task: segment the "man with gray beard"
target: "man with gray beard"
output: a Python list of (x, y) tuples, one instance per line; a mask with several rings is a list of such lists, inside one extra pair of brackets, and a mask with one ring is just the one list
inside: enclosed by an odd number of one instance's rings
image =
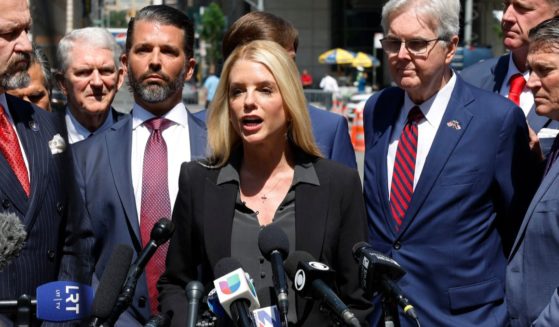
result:
[[(178, 191), (178, 179), (181, 163), (205, 156), (206, 132), (204, 123), (190, 114), (182, 102), (183, 83), (191, 78), (195, 63), (193, 56), (194, 29), (192, 21), (180, 11), (164, 5), (153, 5), (141, 9), (129, 23), (125, 53), (122, 58), (122, 65), (127, 68), (130, 87), (135, 101), (131, 114), (113, 125), (109, 130), (73, 145), (77, 179), (91, 222), (96, 241), (96, 255), (94, 285), (102, 275), (115, 245), (121, 243), (129, 244), (138, 254), (149, 240), (151, 230), (155, 221), (162, 217), (169, 217)], [(163, 244), (151, 259), (138, 283), (131, 306), (120, 318), (118, 322), (121, 326), (142, 326), (150, 316), (158, 312), (156, 283), (164, 268), (166, 249)]]
[[(35, 298), (37, 286), (56, 280), (71, 280), (89, 284), (91, 273), (91, 264), (88, 245), (93, 242), (88, 227), (83, 227), (83, 205), (77, 201), (81, 199), (72, 195), (77, 194), (72, 173), (71, 155), (64, 136), (64, 125), (56, 116), (18, 98), (5, 93), (6, 88), (26, 86), (30, 79), (27, 73), (32, 49), (28, 34), (31, 22), (27, 0), (1, 0), (0, 6), (0, 221), (4, 223), (2, 230), (3, 241), (0, 245), (0, 300), (17, 300), (23, 293)], [(0, 326), (12, 326), (18, 317), (16, 307), (11, 310), (3, 310), (0, 316)], [(41, 323), (32, 312), (28, 320), (19, 321), (19, 325), (39, 326)]]

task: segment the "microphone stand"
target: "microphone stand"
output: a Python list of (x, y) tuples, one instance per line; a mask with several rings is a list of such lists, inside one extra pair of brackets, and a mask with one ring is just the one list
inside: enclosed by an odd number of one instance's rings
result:
[(24, 294), (19, 297), (17, 301), (17, 305), (16, 326), (19, 327), (29, 327), (31, 323), (32, 309), (32, 299), (28, 294)]

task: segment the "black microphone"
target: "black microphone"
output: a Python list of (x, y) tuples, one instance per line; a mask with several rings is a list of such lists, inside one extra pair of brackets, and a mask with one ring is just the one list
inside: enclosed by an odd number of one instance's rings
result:
[(413, 306), (405, 296), (400, 288), (395, 282), (400, 279), (406, 274), (405, 270), (393, 259), (378, 252), (373, 250), (371, 246), (365, 242), (359, 242), (353, 246), (353, 253), (354, 259), (359, 263), (359, 278), (361, 286), (365, 291), (366, 296), (370, 298), (377, 292), (381, 292), (385, 296), (395, 300), (407, 316), (417, 321), (418, 317)]
[(24, 246), (27, 234), (24, 226), (18, 216), (14, 213), (1, 212), (0, 215), (0, 273), (8, 263), (20, 254)]
[(92, 306), (92, 319), (89, 326), (93, 327), (100, 326), (110, 315), (118, 297), (132, 260), (133, 250), (127, 245), (119, 244), (114, 250), (101, 277), (94, 299)]
[(174, 312), (170, 311), (166, 313), (160, 313), (153, 316), (152, 316), (144, 326), (145, 327), (169, 327), (170, 325), (173, 313)]
[(253, 327), (253, 321), (250, 314), (250, 309), (254, 309), (260, 307), (254, 287), (239, 263), (236, 259), (228, 257), (229, 258), (223, 258), (216, 263), (214, 270), (214, 276), (221, 276), (213, 281), (218, 297), (223, 308), (231, 318), (235, 326), (249, 327)]
[(195, 327), (198, 321), (198, 313), (199, 305), (200, 301), (203, 296), (204, 288), (202, 284), (198, 281), (191, 281), (187, 284), (185, 293), (188, 300), (187, 318), (187, 322), (186, 327)]
[(285, 260), (285, 269), (288, 276), (293, 280), (293, 288), (304, 297), (314, 299), (318, 299), (326, 303), (329, 308), (346, 324), (350, 326), (361, 326), (358, 320), (355, 316), (336, 294), (329, 285), (334, 285), (336, 277), (335, 272), (326, 265), (315, 261), (311, 254), (303, 251), (295, 251)]
[(174, 223), (170, 220), (166, 218), (162, 218), (157, 222), (155, 223), (150, 234), (150, 239), (147, 245), (143, 248), (138, 257), (132, 265), (129, 270), (124, 284), (111, 313), (105, 322), (111, 326), (116, 322), (121, 314), (128, 308), (132, 301), (139, 277), (141, 276), (147, 263), (154, 254), (160, 245), (169, 240), (175, 229)]
[(288, 323), (288, 309), (289, 305), (288, 298), (288, 289), (283, 262), (287, 257), (289, 253), (289, 241), (287, 236), (283, 230), (278, 226), (273, 224), (269, 224), (260, 231), (258, 237), (258, 246), (263, 256), (271, 263), (273, 275), (273, 283), (277, 298), (278, 308), (286, 327)]

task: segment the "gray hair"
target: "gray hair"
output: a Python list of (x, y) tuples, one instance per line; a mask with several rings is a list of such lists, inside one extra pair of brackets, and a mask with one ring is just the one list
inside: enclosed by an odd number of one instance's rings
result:
[(33, 64), (34, 63), (40, 64), (39, 65), (44, 78), (46, 90), (47, 88), (49, 95), (49, 98), (52, 93), (52, 90), (54, 86), (54, 78), (52, 73), (50, 64), (46, 55), (40, 47), (34, 47), (33, 55), (31, 56)]
[(60, 70), (64, 73), (70, 64), (70, 59), (69, 54), (72, 50), (75, 42), (84, 42), (91, 46), (102, 49), (106, 49), (112, 52), (115, 65), (118, 69), (120, 65), (120, 57), (122, 50), (111, 33), (106, 29), (98, 27), (85, 27), (87, 28), (77, 29), (72, 31), (67, 34), (60, 40), (57, 51), (57, 59), (60, 66)]
[(535, 27), (530, 30), (529, 35), (530, 48), (530, 52), (539, 50), (548, 49), (559, 49), (559, 17), (556, 17), (549, 19), (542, 22)]
[(432, 19), (436, 26), (433, 26), (439, 38), (448, 41), (454, 36), (459, 34), (460, 26), (460, 0), (390, 0), (383, 6), (381, 24), (385, 33), (388, 31), (391, 17), (393, 14), (400, 13), (406, 10), (411, 10), (415, 11), (416, 15), (428, 20)]

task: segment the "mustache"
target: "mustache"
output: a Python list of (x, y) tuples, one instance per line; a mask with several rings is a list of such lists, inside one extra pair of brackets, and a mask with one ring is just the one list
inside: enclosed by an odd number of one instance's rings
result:
[(14, 53), (8, 62), (7, 66), (9, 71), (20, 70), (19, 68), (15, 67), (16, 63), (22, 62), (26, 62), (26, 67), (22, 70), (26, 71), (28, 68), (31, 62), (31, 54), (29, 53), (24, 52), (20, 52), (18, 53)]
[(167, 75), (161, 72), (156, 72), (149, 70), (140, 76), (138, 80), (143, 81), (149, 77), (155, 75), (160, 77), (166, 82), (170, 82), (171, 78)]

